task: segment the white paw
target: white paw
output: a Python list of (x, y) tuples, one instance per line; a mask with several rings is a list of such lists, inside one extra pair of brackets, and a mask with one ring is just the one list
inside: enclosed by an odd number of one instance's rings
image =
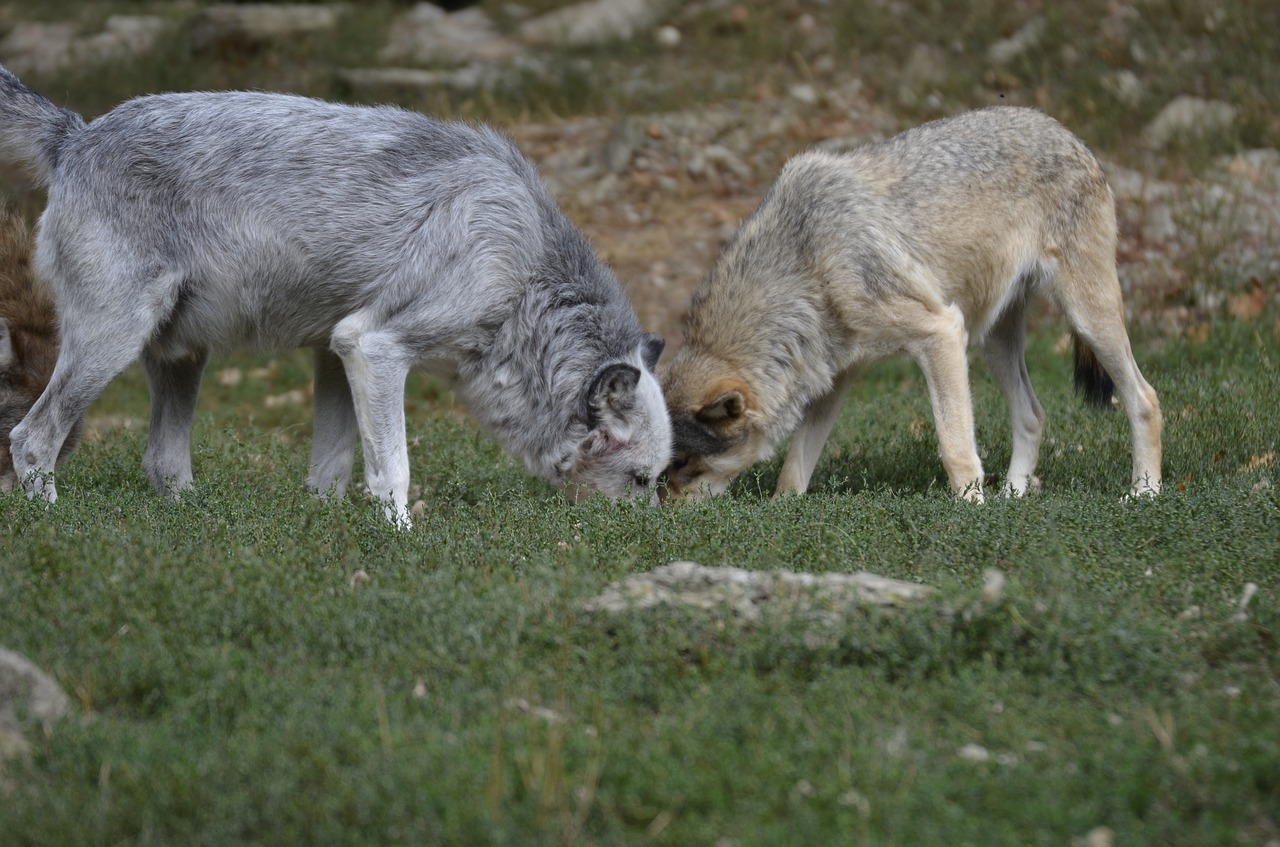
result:
[(1013, 477), (1007, 480), (1003, 488), (1004, 497), (1014, 498), (1020, 498), (1029, 494), (1039, 494), (1042, 490), (1042, 481), (1037, 475)]

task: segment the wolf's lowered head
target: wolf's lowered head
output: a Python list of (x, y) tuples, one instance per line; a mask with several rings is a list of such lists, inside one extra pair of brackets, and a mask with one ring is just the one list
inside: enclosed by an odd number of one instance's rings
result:
[(698, 500), (724, 493), (733, 479), (750, 466), (771, 456), (775, 448), (766, 428), (767, 415), (758, 402), (759, 392), (748, 374), (716, 355), (701, 351), (692, 344), (685, 344), (663, 370), (662, 383), (672, 423), (673, 439), (672, 461), (665, 470), (659, 491), (663, 499)]
[(567, 496), (575, 502), (594, 491), (614, 499), (639, 499), (656, 503), (655, 489), (658, 474), (670, 459), (672, 447), (671, 428), (661, 390), (653, 373), (664, 343), (660, 336), (647, 334), (634, 361), (612, 363), (601, 368), (587, 386), (583, 395), (580, 415), (590, 431), (580, 443), (572, 464), (564, 474), (562, 488)]

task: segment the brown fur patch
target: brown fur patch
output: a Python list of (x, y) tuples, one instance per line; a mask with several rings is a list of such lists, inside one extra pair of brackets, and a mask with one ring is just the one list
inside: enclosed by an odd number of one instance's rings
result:
[[(708, 419), (705, 414), (718, 404), (728, 395), (735, 393), (741, 397), (743, 411), (754, 408), (755, 404), (754, 398), (747, 386), (741, 379), (734, 377), (726, 377), (711, 384), (704, 392), (702, 401), (695, 413), (699, 418)], [(739, 414), (731, 413), (726, 417), (737, 417)], [(717, 416), (717, 420), (726, 416)]]
[[(22, 419), (44, 390), (51, 378), (58, 352), (56, 309), (51, 292), (37, 277), (32, 266), (34, 244), (31, 232), (21, 217), (9, 210), (0, 210), (0, 319), (6, 321), (15, 359), (10, 366), (0, 371), (0, 477), (10, 471), (9, 432)], [(67, 440), (73, 445), (74, 435)]]

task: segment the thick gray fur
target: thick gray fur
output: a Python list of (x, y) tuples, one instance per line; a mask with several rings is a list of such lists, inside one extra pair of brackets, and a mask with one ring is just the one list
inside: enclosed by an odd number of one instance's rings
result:
[(457, 381), (459, 394), (477, 419), (534, 473), (571, 491), (598, 490), (612, 497), (652, 495), (653, 479), (670, 458), (670, 424), (653, 371), (662, 341), (643, 332), (618, 283), (551, 199), (532, 166), (509, 140), (492, 129), (442, 121), (392, 107), (354, 107), (280, 94), (239, 92), (163, 94), (132, 99), (89, 124), (37, 94), (0, 67), (0, 148), (26, 160), (48, 186), (48, 205), (38, 225), (36, 265), (57, 299), (63, 348), (49, 387), (11, 434), (15, 469), (32, 491), (56, 498), (51, 475), (62, 440), (108, 383), (141, 355), (152, 394), (151, 428), (143, 469), (161, 491), (179, 490), (192, 482), (189, 435), (201, 377), (209, 354), (235, 348), (316, 349), (315, 432), (309, 487), (342, 493), (351, 473), (357, 431), (363, 440), (366, 481), (393, 521), (407, 522), (408, 465), (403, 404), (405, 376), (415, 366)]

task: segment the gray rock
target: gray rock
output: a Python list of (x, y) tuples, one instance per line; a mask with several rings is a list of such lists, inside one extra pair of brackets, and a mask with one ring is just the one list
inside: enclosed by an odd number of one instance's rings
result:
[(494, 75), (482, 65), (470, 65), (461, 68), (437, 71), (412, 68), (389, 68), (347, 69), (338, 71), (337, 77), (354, 90), (361, 93), (385, 91), (391, 89), (426, 91), (432, 89), (446, 88), (466, 92), (478, 89), (492, 81)]
[(389, 42), (381, 54), (384, 61), (397, 62), (464, 64), (479, 62), (495, 62), (511, 58), (522, 49), (517, 42), (501, 34), (480, 8), (473, 7), (450, 13), (430, 3), (419, 4), (396, 21), (392, 28)]
[(995, 42), (988, 48), (987, 57), (990, 61), (996, 64), (1006, 64), (1039, 44), (1046, 26), (1046, 20), (1042, 17), (1036, 17), (1025, 24), (1010, 36)]
[(26, 752), (30, 748), (22, 733), (35, 725), (47, 732), (51, 729), (51, 724), (68, 713), (70, 709), (69, 698), (56, 683), (22, 655), (0, 647), (0, 759)]
[(596, 44), (616, 39), (628, 39), (640, 32), (653, 27), (672, 4), (671, 0), (591, 0), (553, 11), (523, 22), (518, 29), (522, 38), (528, 44), (540, 46), (576, 46)]
[(822, 619), (848, 609), (870, 605), (885, 608), (900, 607), (927, 597), (932, 591), (930, 587), (861, 571), (850, 574), (836, 573), (819, 575), (786, 571), (750, 571), (729, 567), (709, 567), (682, 560), (663, 566), (650, 572), (633, 575), (611, 585), (601, 595), (582, 604), (587, 612), (618, 614), (664, 606), (703, 612), (728, 613), (746, 622), (758, 622), (767, 609), (783, 615)]
[(50, 73), (75, 64), (101, 64), (109, 61), (126, 59), (151, 51), (169, 25), (163, 18), (152, 16), (120, 16), (108, 16), (101, 32), (81, 34), (75, 24), (66, 22), (18, 22), (0, 44), (0, 61), (19, 75), (30, 73)]
[(1103, 79), (1104, 85), (1120, 103), (1129, 106), (1134, 106), (1140, 103), (1145, 91), (1145, 87), (1140, 78), (1133, 72), (1127, 69), (1123, 69), (1109, 74)]
[(1164, 149), (1179, 137), (1206, 137), (1228, 130), (1235, 123), (1237, 108), (1227, 102), (1208, 100), (1191, 96), (1179, 96), (1165, 106), (1142, 132), (1142, 141), (1148, 148), (1156, 150)]
[(70, 55), (72, 46), (78, 36), (78, 30), (75, 24), (64, 22), (18, 22), (0, 43), (0, 61), (16, 74), (23, 75), (30, 73), (48, 73), (63, 66)]
[(259, 4), (218, 4), (203, 9), (192, 18), (188, 25), (193, 47), (198, 50), (250, 47), (333, 29), (346, 10), (346, 5)]

